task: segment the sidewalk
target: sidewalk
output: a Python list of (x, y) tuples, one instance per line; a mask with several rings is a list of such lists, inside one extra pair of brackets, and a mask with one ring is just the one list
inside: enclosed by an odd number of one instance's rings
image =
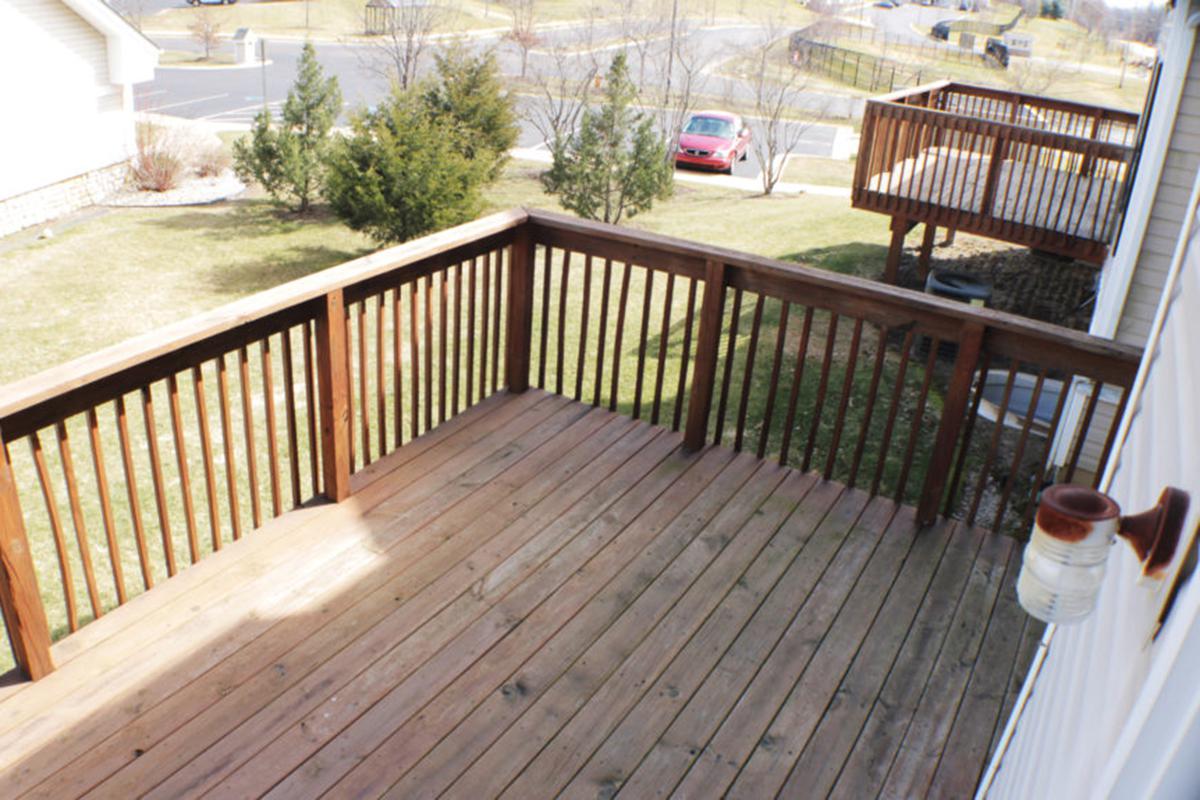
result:
[[(676, 171), (675, 179), (681, 182), (732, 189), (758, 194), (762, 194), (762, 184), (760, 178), (749, 178), (717, 174), (708, 174), (693, 172)], [(850, 188), (780, 181), (774, 188), (775, 194), (806, 194), (842, 198), (850, 198)], [(513, 148), (508, 152), (515, 159), (547, 164), (551, 163), (552, 157), (548, 150), (541, 148)]]

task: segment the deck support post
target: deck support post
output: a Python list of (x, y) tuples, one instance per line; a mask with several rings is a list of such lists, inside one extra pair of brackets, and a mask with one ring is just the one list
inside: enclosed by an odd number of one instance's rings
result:
[(316, 347), (320, 416), (320, 442), (325, 495), (333, 502), (340, 502), (350, 496), (350, 448), (349, 369), (347, 361), (346, 321), (344, 296), (342, 289), (334, 289), (326, 294), (316, 318)]
[(705, 281), (692, 381), (684, 439), (684, 449), (693, 452), (703, 448), (707, 437), (708, 423), (715, 380), (725, 293), (725, 265), (722, 261), (707, 260), (705, 268)]
[(928, 276), (933, 247), (936, 234), (936, 226), (931, 223), (926, 223), (924, 229), (922, 242), (919, 253), (918, 260), (918, 274), (923, 280)]
[(505, 367), (507, 388), (510, 392), (519, 393), (528, 390), (531, 355), (532, 312), (533, 302), (533, 275), (535, 256), (535, 243), (531, 235), (529, 221), (517, 228), (511, 247), (509, 263), (509, 292), (507, 304), (507, 324), (505, 354)]
[(38, 680), (54, 670), (50, 649), (51, 642), (48, 624), (38, 587), (7, 446), (0, 436), (0, 608), (18, 666), (29, 679)]
[(883, 276), (883, 282), (896, 285), (904, 242), (908, 229), (908, 222), (902, 217), (892, 217), (891, 229), (892, 233)]
[(942, 413), (917, 510), (917, 522), (923, 526), (930, 524), (936, 520), (960, 434), (982, 347), (984, 328), (980, 322), (968, 321), (963, 323), (954, 368), (944, 400)]

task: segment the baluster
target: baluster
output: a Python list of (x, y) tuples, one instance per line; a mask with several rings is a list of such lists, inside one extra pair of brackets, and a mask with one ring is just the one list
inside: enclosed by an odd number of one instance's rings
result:
[(200, 553), (193, 501), (190, 485), (190, 473), (186, 450), (179, 396), (177, 375), (171, 374), (167, 379), (169, 407), (177, 466), (180, 477), (180, 488), (183, 502), (185, 523), (189, 550), (190, 563), (194, 564), (200, 559)]
[(97, 587), (90, 546), (77, 485), (67, 429), (64, 422), (58, 421), (55, 426), (61, 465), (79, 552), (84, 574), (85, 584), (94, 618), (102, 616), (103, 610)]
[(38, 433), (34, 432), (29, 437), (33, 457), (44, 501), (46, 506), (56, 551), (69, 631), (73, 632), (79, 629), (78, 614), (74, 592), (73, 572), (69, 561), (62, 523)]
[(696, 353), (684, 440), (685, 449), (696, 452), (705, 444), (715, 378), (725, 292), (725, 266), (723, 262), (708, 260), (705, 267), (705, 283), (701, 309), (700, 328), (697, 337)]
[(98, 416), (94, 407), (88, 409), (87, 420), (92, 458), (101, 508), (101, 512), (115, 588), (119, 605), (125, 604), (127, 597), (119, 547), (116, 537), (116, 528), (108, 485), (107, 472), (100, 437)]

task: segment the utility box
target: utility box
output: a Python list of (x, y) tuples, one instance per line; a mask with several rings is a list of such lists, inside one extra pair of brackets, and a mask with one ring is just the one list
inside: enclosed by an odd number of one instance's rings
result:
[(232, 39), (235, 52), (235, 63), (244, 64), (254, 63), (258, 60), (257, 51), (259, 37), (247, 27), (238, 28)]

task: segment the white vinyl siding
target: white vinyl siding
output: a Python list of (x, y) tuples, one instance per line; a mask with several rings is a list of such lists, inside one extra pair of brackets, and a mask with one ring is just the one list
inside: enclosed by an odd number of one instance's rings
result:
[[(998, 763), (987, 797), (1020, 800), (1075, 798), (1194, 798), (1200, 795), (1200, 758), (1184, 745), (1200, 733), (1200, 685), (1196, 681), (1195, 665), (1200, 654), (1200, 582), (1194, 578), (1183, 585), (1172, 611), (1156, 639), (1153, 634), (1181, 554), (1196, 531), (1200, 508), (1200, 418), (1194, 411), (1200, 391), (1200, 227), (1193, 220), (1187, 254), (1167, 307), (1162, 333), (1151, 353), (1145, 386), (1136, 406), (1107, 492), (1130, 514), (1153, 506), (1164, 486), (1177, 486), (1192, 495), (1179, 553), (1164, 579), (1145, 579), (1131, 548), (1119, 540), (1113, 547), (1096, 612), (1082, 622), (1054, 628), (1011, 738)], [(1155, 322), (1158, 310), (1138, 308)]]
[(3, 0), (0, 4), (0, 73), (6, 76), (0, 84), (0, 104), (7, 120), (0, 128), (0, 199), (11, 197), (125, 160), (131, 154), (132, 138), (131, 110), (124, 107), (123, 87), (109, 81), (109, 44), (105, 36), (59, 0)]
[(1200, 47), (1193, 54), (1170, 139), (1170, 143), (1145, 234), (1117, 332), (1118, 341), (1140, 346), (1146, 342), (1157, 303), (1181, 227), (1184, 210), (1200, 160)]

